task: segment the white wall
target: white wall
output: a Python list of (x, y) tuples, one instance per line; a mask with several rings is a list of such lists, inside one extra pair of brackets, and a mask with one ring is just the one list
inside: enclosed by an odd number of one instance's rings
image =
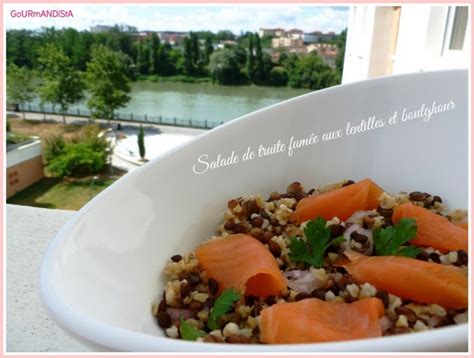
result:
[(451, 25), (448, 18), (453, 14), (455, 7), (442, 6), (410, 5), (401, 6), (401, 11), (395, 50), (393, 58), (393, 67), (386, 73), (382, 70), (382, 64), (387, 62), (387, 53), (377, 40), (380, 36), (381, 31), (390, 31), (389, 23), (384, 17), (388, 14), (384, 11), (375, 11), (375, 6), (355, 6), (350, 9), (344, 66), (343, 83), (366, 79), (386, 74), (395, 74), (454, 68), (468, 68), (469, 64), (470, 44), (470, 20), (469, 18), (463, 50), (449, 50), (447, 44), (450, 40), (449, 33)]
[(374, 21), (375, 11), (376, 6), (352, 6), (349, 13), (348, 26), (345, 54), (343, 75), (342, 80), (343, 83), (351, 82), (367, 78), (369, 70), (371, 45), (372, 41)]
[(6, 152), (7, 155), (6, 166), (8, 169), (10, 167), (31, 159), (36, 157), (41, 156), (42, 152), (41, 140), (36, 140), (32, 142), (21, 146)]

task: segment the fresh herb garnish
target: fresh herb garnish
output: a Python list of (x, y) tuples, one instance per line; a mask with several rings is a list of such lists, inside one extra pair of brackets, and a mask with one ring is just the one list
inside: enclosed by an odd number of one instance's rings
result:
[(376, 253), (383, 256), (390, 255), (399, 256), (416, 257), (423, 250), (413, 245), (401, 246), (415, 237), (417, 230), (417, 225), (415, 220), (410, 218), (402, 218), (398, 223), (393, 226), (390, 226), (383, 229), (378, 229), (374, 230), (374, 241)]
[(240, 299), (240, 295), (231, 288), (223, 291), (221, 295), (217, 298), (210, 312), (208, 319), (207, 325), (209, 329), (214, 330), (219, 329), (218, 321), (219, 317), (223, 315), (229, 311), (232, 307), (234, 303)]
[(182, 339), (190, 341), (195, 341), (200, 337), (206, 336), (205, 332), (200, 330), (193, 326), (181, 317), (180, 320), (180, 334)]
[(291, 244), (290, 242), (289, 248), (291, 252), (290, 257), (293, 261), (304, 262), (318, 268), (322, 267), (324, 255), (328, 248), (332, 245), (337, 245), (345, 240), (342, 236), (331, 240), (331, 232), (330, 228), (326, 228), (326, 219), (319, 217), (316, 219), (308, 222), (304, 230), (306, 241), (302, 239), (298, 239), (295, 237), (290, 237)]

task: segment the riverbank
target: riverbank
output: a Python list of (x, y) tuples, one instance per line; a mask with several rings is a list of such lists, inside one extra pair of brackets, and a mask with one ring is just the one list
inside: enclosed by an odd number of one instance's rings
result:
[(194, 77), (183, 75), (167, 76), (163, 76), (152, 75), (148, 76), (139, 76), (138, 80), (140, 81), (163, 82), (167, 82), (188, 83), (213, 83), (212, 78), (210, 77)]
[[(161, 82), (148, 81), (138, 81), (131, 83), (130, 100), (125, 107), (117, 110), (116, 115), (126, 120), (135, 119), (144, 120), (146, 115), (147, 123), (161, 117), (162, 122), (173, 125), (176, 117), (176, 123), (189, 126), (190, 120), (193, 127), (204, 128), (207, 121), (207, 127), (213, 127), (223, 122), (227, 122), (234, 119), (263, 108), (309, 92), (308, 90), (297, 90), (289, 88), (277, 87), (249, 86), (224, 86), (207, 82), (201, 83)], [(70, 106), (69, 113), (74, 117), (77, 113), (88, 115), (87, 96), (83, 102)], [(54, 113), (50, 104), (45, 105), (46, 112)], [(35, 99), (31, 104), (39, 109), (39, 99)]]

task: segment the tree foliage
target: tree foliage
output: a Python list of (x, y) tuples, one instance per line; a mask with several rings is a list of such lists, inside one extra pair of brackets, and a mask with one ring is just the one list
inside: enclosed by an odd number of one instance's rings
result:
[(210, 61), (209, 67), (209, 71), (214, 81), (220, 84), (228, 85), (229, 84), (239, 84), (244, 83), (248, 80), (243, 73), (242, 69), (242, 65), (239, 63), (237, 53), (232, 49), (223, 49), (212, 54)]
[(7, 66), (7, 79), (6, 83), (7, 87), (7, 102), (12, 105), (22, 105), (29, 101), (31, 101), (34, 97), (35, 85), (34, 87), (32, 72), (24, 67), (19, 67), (15, 64), (11, 64)]
[(48, 102), (59, 106), (63, 117), (63, 121), (65, 121), (65, 114), (69, 107), (83, 99), (84, 95), (84, 83), (81, 74), (72, 65), (70, 60), (59, 47), (53, 44), (49, 44), (39, 50), (39, 62), (42, 66), (42, 84), (39, 90), (40, 97), (42, 102)]
[(127, 104), (130, 99), (129, 93), (131, 89), (127, 74), (128, 70), (126, 57), (123, 53), (115, 52), (104, 46), (101, 45), (93, 49), (91, 61), (87, 65), (86, 77), (88, 89), (90, 93), (90, 97), (87, 103), (93, 112), (95, 116), (100, 116), (106, 118), (113, 118), (116, 109), (123, 107)]
[[(44, 28), (39, 31), (17, 30), (7, 30), (7, 63), (41, 72), (44, 67), (40, 60), (40, 54), (48, 45), (54, 45), (69, 61), (69, 66), (78, 71), (85, 72), (88, 64), (92, 59), (93, 49), (101, 46), (114, 52), (123, 54), (126, 64), (126, 76), (132, 80), (136, 78), (158, 80), (165, 76), (180, 76), (183, 80), (191, 81), (193, 77), (212, 76), (218, 83), (237, 84), (253, 83), (259, 85), (286, 86), (310, 88), (318, 88), (326, 84), (332, 85), (338, 82), (342, 76), (346, 29), (331, 42), (340, 47), (335, 69), (315, 64), (314, 59), (306, 59), (309, 55), (296, 55), (281, 49), (275, 51), (280, 52), (279, 60), (272, 62), (271, 36), (259, 37), (257, 33), (245, 32), (237, 36), (227, 29), (214, 33), (207, 31), (190, 32), (182, 41), (172, 45), (166, 41), (162, 40), (155, 34), (144, 36), (134, 29), (116, 25), (108, 31), (97, 33), (67, 29)], [(211, 68), (211, 57), (220, 52), (224, 53), (213, 58), (228, 65), (223, 69)], [(235, 40), (237, 44), (226, 44), (225, 49), (215, 48), (217, 42)]]

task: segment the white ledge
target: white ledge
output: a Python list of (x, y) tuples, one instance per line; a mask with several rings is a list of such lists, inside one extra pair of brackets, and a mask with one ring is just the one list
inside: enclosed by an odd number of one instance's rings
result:
[(80, 352), (89, 351), (89, 349), (67, 335), (47, 317), (43, 308), (40, 303), (38, 287), (39, 279), (39, 271), (43, 256), (51, 240), (58, 231), (73, 215), (74, 211), (44, 209), (7, 204), (6, 209), (6, 271), (6, 352)]

